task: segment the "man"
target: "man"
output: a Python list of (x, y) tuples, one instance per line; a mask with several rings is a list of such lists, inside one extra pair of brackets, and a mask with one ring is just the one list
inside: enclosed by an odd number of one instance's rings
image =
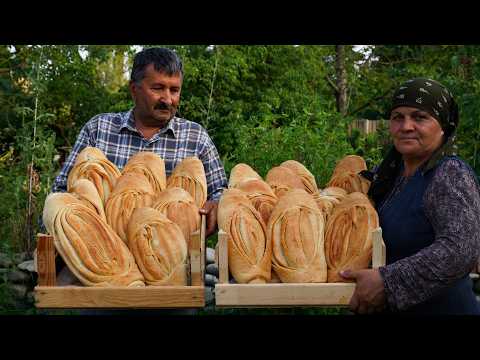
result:
[(227, 187), (226, 175), (215, 146), (204, 128), (197, 123), (175, 116), (179, 105), (183, 76), (183, 68), (181, 60), (173, 51), (163, 48), (149, 48), (136, 54), (133, 65), (129, 87), (135, 105), (133, 109), (123, 113), (106, 113), (95, 116), (84, 125), (71, 152), (53, 186), (53, 192), (66, 191), (68, 175), (80, 151), (87, 146), (98, 147), (121, 171), (130, 157), (139, 151), (151, 151), (156, 153), (165, 161), (166, 173), (168, 177), (177, 164), (186, 157), (197, 156), (202, 162), (206, 173), (208, 195), (206, 203), (200, 212), (207, 215), (206, 237), (210, 236), (216, 230), (218, 201), (222, 193), (222, 189)]
[[(98, 147), (121, 171), (130, 157), (140, 151), (151, 151), (157, 153), (165, 162), (166, 175), (169, 176), (177, 164), (186, 157), (196, 156), (202, 161), (207, 181), (208, 198), (200, 213), (207, 216), (206, 236), (213, 234), (217, 226), (217, 208), (222, 189), (227, 187), (227, 178), (216, 148), (205, 129), (200, 124), (175, 116), (179, 105), (183, 78), (183, 68), (181, 60), (173, 51), (163, 48), (150, 48), (137, 53), (134, 60), (129, 87), (135, 105), (133, 109), (122, 113), (107, 113), (96, 115), (84, 125), (69, 156), (63, 166), (53, 185), (52, 192), (66, 191), (68, 175), (71, 170), (79, 152), (88, 146)], [(213, 286), (216, 281), (215, 275), (218, 270), (214, 269), (212, 273), (206, 276), (207, 285)], [(208, 249), (207, 263), (212, 261), (212, 249)]]

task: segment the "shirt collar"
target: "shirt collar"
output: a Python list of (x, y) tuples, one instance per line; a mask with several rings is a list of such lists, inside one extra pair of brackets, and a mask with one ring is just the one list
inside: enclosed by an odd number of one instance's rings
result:
[[(128, 111), (128, 112), (124, 113), (120, 126), (120, 130), (126, 128), (130, 130), (139, 133), (135, 126), (135, 122), (133, 112), (133, 108)], [(179, 126), (178, 120), (180, 120), (178, 117), (174, 116), (169, 122), (167, 126), (159, 131), (154, 137), (155, 138), (159, 134), (164, 134), (170, 130), (176, 139), (178, 134)]]

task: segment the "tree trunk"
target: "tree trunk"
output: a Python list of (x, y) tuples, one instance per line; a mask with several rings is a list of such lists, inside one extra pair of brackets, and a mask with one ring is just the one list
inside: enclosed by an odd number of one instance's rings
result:
[(347, 111), (347, 77), (345, 65), (345, 45), (336, 45), (336, 84), (337, 88), (336, 97), (337, 110), (343, 115), (346, 115)]

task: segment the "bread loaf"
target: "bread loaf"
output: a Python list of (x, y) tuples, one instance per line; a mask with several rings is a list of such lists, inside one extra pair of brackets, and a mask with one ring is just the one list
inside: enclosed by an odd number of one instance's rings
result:
[(277, 166), (270, 169), (266, 176), (266, 181), (270, 186), (273, 190), (275, 194), (278, 198), (282, 197), (285, 193), (292, 189), (301, 189), (306, 190), (306, 188), (300, 176), (299, 176), (289, 168), (281, 166)]
[(250, 180), (263, 180), (259, 174), (248, 165), (243, 163), (239, 163), (233, 167), (230, 173), (228, 188), (237, 188), (240, 183)]
[(143, 175), (136, 173), (127, 173), (119, 177), (118, 181), (105, 206), (105, 211), (108, 224), (112, 227), (124, 242), (128, 242), (126, 234), (128, 223), (133, 212), (137, 208), (149, 206), (152, 204), (155, 197), (154, 191), (148, 179)]
[(73, 185), (70, 189), (70, 193), (78, 199), (85, 205), (93, 210), (99, 215), (102, 220), (106, 222), (106, 217), (104, 209), (104, 206), (96, 188), (93, 183), (89, 180), (85, 179), (78, 179)]
[(186, 241), (180, 228), (159, 211), (148, 207), (135, 209), (128, 225), (128, 245), (135, 258), (140, 270), (144, 276), (147, 284), (156, 286), (175, 285), (187, 285), (187, 259), (188, 251)]
[(197, 157), (189, 157), (180, 162), (175, 168), (170, 176), (167, 180), (167, 188), (178, 187), (182, 188), (190, 193), (190, 194), (199, 208), (202, 208), (207, 199), (207, 185), (205, 171), (202, 163)]
[(218, 213), (218, 227), (228, 235), (228, 260), (230, 272), (238, 283), (265, 283), (271, 279), (271, 243), (267, 241), (265, 224), (260, 214), (253, 206), (243, 191), (236, 189), (226, 189), (219, 202)]
[(328, 184), (329, 187), (338, 187), (342, 188), (348, 192), (346, 193), (359, 192), (367, 195), (370, 185), (370, 181), (360, 175), (356, 173), (350, 172), (339, 172), (331, 178)]
[(82, 178), (90, 180), (96, 188), (104, 206), (116, 182), (116, 181), (121, 174), (116, 165), (109, 161), (100, 149), (92, 147), (86, 147), (79, 153), (75, 162), (68, 176), (67, 185), (67, 190), (70, 190), (73, 185), (77, 180)]
[(360, 172), (367, 169), (366, 163), (364, 159), (360, 156), (354, 155), (347, 155), (338, 161), (333, 172), (333, 175), (337, 175), (337, 174), (346, 172), (358, 174)]
[(80, 200), (68, 193), (52, 193), (46, 197), (43, 214), (43, 220), (49, 234), (53, 236), (56, 249), (72, 273), (86, 286), (145, 286), (143, 277), (138, 268), (132, 255), (127, 247), (110, 226), (99, 217), (94, 211), (82, 204)]
[(346, 190), (336, 187), (329, 187), (317, 192), (313, 195), (316, 202), (317, 206), (324, 216), (325, 221), (327, 220), (333, 209), (337, 205), (341, 202), (341, 201), (347, 194)]
[(248, 180), (237, 184), (237, 188), (245, 192), (248, 198), (251, 202), (255, 208), (260, 214), (266, 225), (267, 224), (271, 214), (278, 200), (277, 196), (275, 194), (272, 189), (267, 183), (262, 180), (258, 179), (254, 179), (252, 180)]
[(182, 231), (183, 235), (189, 246), (192, 233), (200, 229), (201, 219), (199, 212), (199, 209), (195, 202), (189, 193), (181, 188), (174, 187), (165, 190), (157, 197), (152, 206), (155, 209), (159, 211), (163, 214), (170, 220), (178, 225)]
[(307, 192), (312, 194), (317, 193), (318, 189), (315, 178), (313, 175), (304, 165), (297, 161), (293, 160), (288, 160), (280, 164), (280, 166), (288, 168), (300, 177), (304, 185)]
[(356, 270), (368, 268), (372, 257), (372, 230), (376, 229), (379, 225), (378, 215), (367, 197), (361, 193), (355, 192), (346, 196), (344, 200), (334, 208), (327, 222), (325, 237), (325, 250), (328, 267), (328, 282), (342, 282), (347, 281), (337, 273), (342, 270)]
[(301, 189), (293, 189), (280, 198), (271, 215), (267, 228), (267, 235), (269, 242), (272, 242), (272, 264), (275, 272), (283, 283), (293, 283), (326, 282), (327, 278), (327, 267), (324, 250), (324, 219), (315, 202), (312, 195)]
[(143, 152), (138, 152), (129, 159), (122, 172), (122, 174), (131, 173), (138, 173), (145, 176), (151, 184), (154, 191), (157, 196), (162, 191), (166, 189), (166, 177), (164, 160), (158, 155), (152, 152), (141, 151)]

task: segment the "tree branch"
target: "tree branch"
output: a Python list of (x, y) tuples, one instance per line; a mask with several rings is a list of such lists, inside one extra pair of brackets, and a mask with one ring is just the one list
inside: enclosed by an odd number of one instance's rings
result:
[(388, 90), (381, 95), (371, 99), (368, 102), (354, 110), (350, 113), (351, 115), (355, 114), (369, 106), (374, 102), (379, 100), (382, 99), (389, 94), (392, 89), (393, 88), (389, 88)]
[(338, 94), (339, 91), (335, 83), (330, 79), (328, 75), (325, 75), (325, 78), (330, 86), (332, 87), (336, 94)]

